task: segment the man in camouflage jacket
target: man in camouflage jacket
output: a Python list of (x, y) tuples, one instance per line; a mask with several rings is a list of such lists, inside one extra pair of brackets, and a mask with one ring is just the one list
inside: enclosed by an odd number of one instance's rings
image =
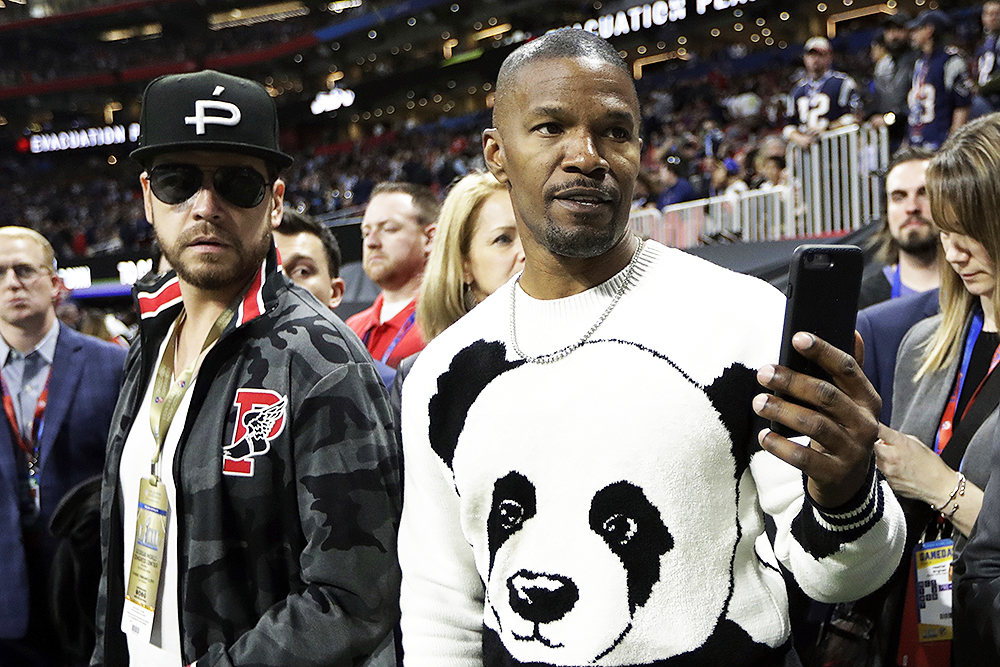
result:
[[(399, 465), (387, 395), (362, 343), (327, 307), (283, 276), (269, 231), (280, 219), (282, 184), (279, 178), (261, 188), (272, 193), (254, 205), (228, 181), (249, 177), (230, 165), (258, 171), (282, 160), (275, 148), (254, 152), (261, 126), (253, 105), (265, 105), (255, 84), (210, 71), (157, 80), (147, 89), (143, 111), (159, 85), (167, 88), (158, 111), (168, 116), (171, 103), (181, 110), (169, 132), (184, 133), (183, 114), (211, 131), (231, 132), (241, 118), (254, 122), (221, 153), (205, 153), (191, 127), (192, 145), (144, 156), (142, 146), (156, 146), (157, 121), (144, 118), (138, 158), (146, 170), (141, 177), (147, 212), (173, 270), (136, 287), (141, 336), (129, 353), (121, 396), (111, 425), (101, 506), (103, 572), (97, 610), (97, 642), (92, 665), (175, 664), (179, 653), (184, 665), (395, 665), (392, 630), (397, 621), (399, 580), (395, 540), (400, 508)], [(129, 479), (149, 474), (150, 418), (142, 418), (156, 396), (156, 378), (176, 340), (176, 368), (196, 368), (193, 382), (168, 429), (159, 476), (173, 484), (167, 540), (175, 539), (174, 553), (168, 548), (159, 598), (177, 596), (159, 609), (151, 641), (122, 631), (125, 597), (137, 503), (127, 495)], [(219, 321), (226, 323), (215, 345), (185, 353), (184, 333), (195, 330), (208, 294), (228, 293)], [(152, 181), (159, 166), (201, 169), (202, 175), (185, 186), (196, 191), (185, 199)], [(266, 255), (246, 276), (237, 266), (258, 250)], [(214, 125), (199, 114), (238, 107)], [(176, 178), (165, 185), (177, 189), (186, 187)]]

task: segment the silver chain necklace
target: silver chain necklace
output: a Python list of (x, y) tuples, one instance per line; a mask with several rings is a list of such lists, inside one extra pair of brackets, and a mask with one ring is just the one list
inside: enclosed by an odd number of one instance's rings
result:
[(644, 246), (644, 240), (640, 239), (637, 248), (628, 265), (625, 277), (613, 297), (610, 303), (597, 320), (579, 340), (554, 352), (535, 356), (529, 356), (522, 351), (517, 343), (516, 328), (515, 301), (516, 289), (520, 276), (511, 284), (510, 295), (510, 334), (512, 346), (515, 352), (520, 358), (529, 363), (544, 364), (552, 363), (566, 357), (584, 344), (590, 338), (606, 319), (630, 286), (637, 262)]

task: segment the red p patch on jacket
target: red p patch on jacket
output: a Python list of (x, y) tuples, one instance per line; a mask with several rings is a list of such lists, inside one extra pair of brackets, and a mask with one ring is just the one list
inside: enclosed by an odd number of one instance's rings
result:
[(232, 442), (223, 449), (223, 475), (252, 477), (254, 473), (254, 457), (260, 456), (270, 451), (270, 442), (282, 432), (285, 421), (287, 398), (271, 390), (239, 388), (236, 393), (234, 406), (237, 410)]

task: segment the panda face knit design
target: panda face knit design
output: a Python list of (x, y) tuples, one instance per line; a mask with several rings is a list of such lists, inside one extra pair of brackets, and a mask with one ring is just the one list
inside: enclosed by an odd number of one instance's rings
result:
[[(790, 568), (809, 595), (826, 600), (857, 598), (882, 584), (894, 568), (880, 555), (903, 535), (898, 505), (877, 476), (842, 515), (827, 515), (807, 501), (801, 472), (760, 449), (755, 436), (762, 424), (749, 405), (760, 389), (753, 369), (774, 360), (780, 335), (783, 301), (774, 288), (649, 242), (637, 265), (635, 281), (593, 338), (554, 364), (530, 364), (513, 352), (508, 338), (507, 294), (499, 291), (434, 340), (414, 365), (403, 394), (404, 506), (399, 545), (404, 581), (401, 600), (403, 645), (406, 665), (735, 665), (783, 665), (790, 649), (786, 596), (778, 559)], [(603, 312), (624, 279), (624, 271), (594, 290), (553, 302), (518, 301), (518, 334), (529, 355), (562, 347)], [(764, 511), (774, 516), (777, 532), (773, 547), (764, 534)], [(719, 313), (704, 309), (709, 293), (720, 298)], [(850, 533), (834, 527), (849, 520)]]
[[(488, 511), (485, 528), (490, 564), (486, 582), (486, 623), (517, 661), (565, 665), (591, 664), (604, 658), (620, 665), (622, 655), (640, 656), (635, 643), (647, 648), (647, 630), (684, 619), (684, 631), (674, 633), (661, 649), (668, 655), (687, 652), (703, 644), (725, 611), (731, 589), (731, 566), (738, 534), (736, 516), (738, 471), (728, 430), (708, 395), (669, 363), (638, 347), (612, 342), (586, 344), (562, 362), (558, 375), (528, 363), (508, 371), (486, 386), (469, 409), (453, 462), (459, 496)], [(629, 388), (641, 386), (671, 399), (658, 414), (647, 419), (613, 419), (633, 410)], [(586, 377), (596, 365), (609, 363), (622, 371), (596, 395), (588, 382), (564, 382), (565, 377)], [(726, 375), (716, 390), (749, 394), (753, 374), (745, 368)], [(589, 406), (567, 422), (548, 414), (557, 393), (559, 404)], [(683, 585), (702, 591), (703, 604), (694, 610), (675, 590)], [(498, 421), (489, 417), (497, 405), (519, 405), (519, 419)], [(441, 377), (441, 394), (469, 389), (463, 379)], [(705, 423), (693, 438), (686, 428), (693, 415)], [(693, 481), (691, 471), (716, 470), (719, 474)], [(691, 484), (699, 485), (699, 502), (690, 498)], [(652, 445), (659, 440), (671, 444), (663, 449)]]

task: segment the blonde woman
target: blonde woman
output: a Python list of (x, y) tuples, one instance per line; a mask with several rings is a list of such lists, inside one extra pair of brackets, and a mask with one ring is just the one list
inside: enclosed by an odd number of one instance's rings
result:
[[(998, 265), (1000, 254), (1000, 114), (991, 114), (958, 129), (931, 161), (925, 175), (932, 217), (941, 231), (941, 271), (940, 314), (917, 323), (907, 332), (897, 355), (891, 428), (882, 427), (875, 449), (878, 466), (897, 495), (906, 499), (910, 543), (933, 540), (941, 533), (954, 539), (954, 556), (957, 560), (979, 515), (990, 468), (997, 422), (1000, 375), (993, 370), (1000, 360)], [(907, 628), (904, 622), (899, 653), (889, 657), (914, 664), (915, 652), (930, 650), (906, 641)], [(905, 557), (897, 579), (905, 585), (909, 561)], [(941, 661), (930, 664), (947, 664), (947, 647), (943, 647)], [(910, 592), (901, 598), (909, 602)]]
[[(416, 308), (416, 320), (425, 341), (429, 342), (520, 271), (525, 260), (515, 221), (512, 204), (507, 189), (488, 172), (473, 172), (456, 182), (450, 190), (440, 210), (432, 248), (426, 265)], [(397, 437), (401, 439), (399, 428), (402, 384), (418, 354), (414, 354), (401, 361), (390, 389), (390, 401), (396, 420)]]
[(417, 307), (417, 319), (425, 340), (429, 341), (501, 286), (523, 268), (524, 256), (515, 221), (512, 205), (506, 188), (489, 173), (476, 172), (465, 176), (452, 187), (442, 205), (437, 225), (434, 242), (425, 271)]

